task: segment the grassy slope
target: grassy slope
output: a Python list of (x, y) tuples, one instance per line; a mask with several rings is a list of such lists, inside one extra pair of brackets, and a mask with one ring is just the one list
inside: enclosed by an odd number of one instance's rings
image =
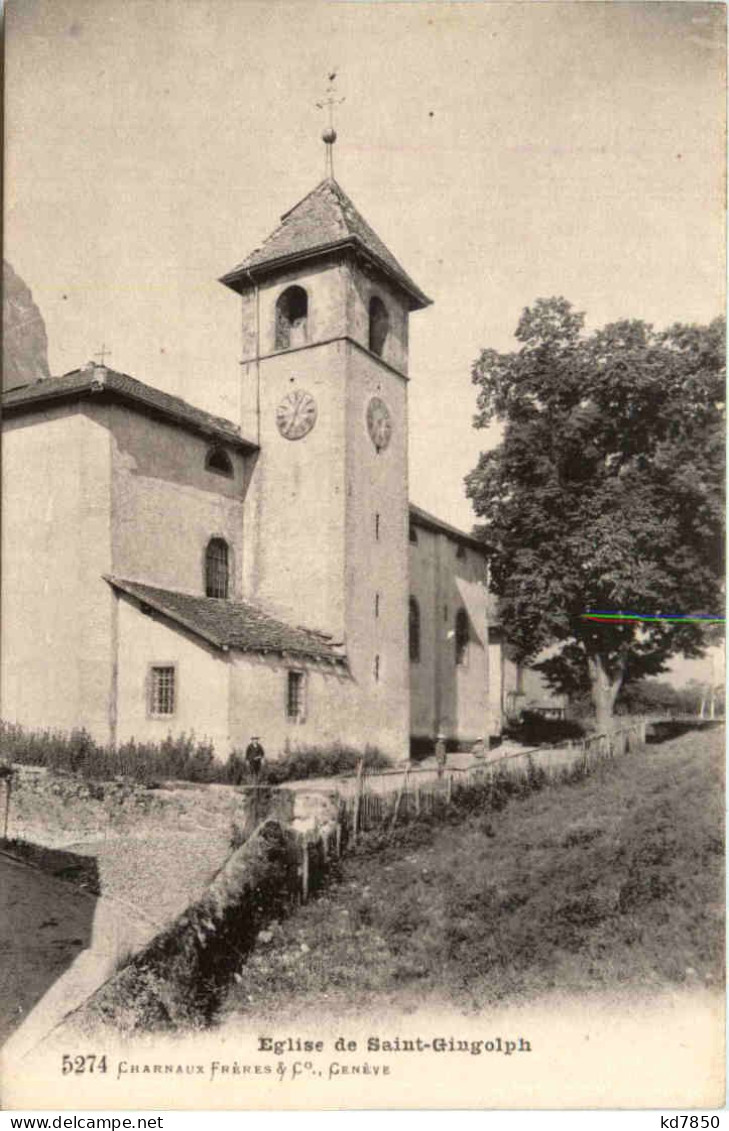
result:
[(457, 826), (409, 830), (389, 849), (346, 859), (339, 878), (317, 899), (275, 929), (242, 970), (224, 1012), (291, 1017), (339, 1010), (411, 1009), (427, 1000), (472, 1009), (556, 991), (569, 995), (622, 990), (645, 994), (683, 983), (719, 985), (723, 968), (723, 730), (691, 734), (619, 760), (581, 783), (549, 789), (508, 805), (502, 812), (476, 816)]

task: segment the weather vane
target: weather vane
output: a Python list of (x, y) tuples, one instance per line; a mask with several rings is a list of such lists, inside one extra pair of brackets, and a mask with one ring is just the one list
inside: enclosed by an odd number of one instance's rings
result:
[(316, 104), (319, 109), (326, 109), (328, 114), (328, 125), (322, 133), (322, 139), (325, 143), (326, 148), (325, 167), (326, 176), (333, 178), (334, 174), (333, 165), (333, 146), (337, 138), (337, 134), (334, 125), (334, 107), (344, 102), (346, 97), (336, 98), (336, 92), (335, 81), (337, 77), (337, 71), (335, 70), (328, 75), (328, 85), (323, 99)]

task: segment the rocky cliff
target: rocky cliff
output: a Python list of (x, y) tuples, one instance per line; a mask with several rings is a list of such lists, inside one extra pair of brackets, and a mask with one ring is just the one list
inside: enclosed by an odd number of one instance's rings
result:
[(7, 262), (3, 260), (3, 388), (7, 389), (30, 383), (49, 376), (47, 353), (48, 344), (45, 326), (41, 313), (34, 301), (30, 289)]

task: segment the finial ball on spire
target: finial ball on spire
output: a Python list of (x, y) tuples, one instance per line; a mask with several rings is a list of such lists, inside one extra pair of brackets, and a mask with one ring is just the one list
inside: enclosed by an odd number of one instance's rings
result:
[(323, 131), (322, 136), (322, 140), (328, 145), (333, 145), (337, 138), (337, 134), (335, 128), (329, 127)]

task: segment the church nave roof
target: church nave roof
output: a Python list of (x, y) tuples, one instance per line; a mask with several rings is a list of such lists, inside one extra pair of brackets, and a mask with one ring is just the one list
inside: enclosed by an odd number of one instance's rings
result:
[(243, 437), (239, 428), (233, 422), (193, 406), (178, 396), (164, 392), (123, 373), (93, 363), (59, 377), (43, 379), (28, 385), (17, 387), (2, 394), (3, 413), (9, 415), (44, 407), (47, 403), (104, 395), (122, 401), (183, 426), (201, 435), (223, 441), (233, 446), (250, 451), (257, 450), (257, 445)]
[(264, 654), (271, 653), (309, 658), (341, 666), (346, 665), (346, 658), (325, 634), (287, 624), (274, 618), (248, 602), (189, 595), (107, 575), (106, 579), (113, 588), (134, 598), (142, 604), (168, 618), (219, 649)]

